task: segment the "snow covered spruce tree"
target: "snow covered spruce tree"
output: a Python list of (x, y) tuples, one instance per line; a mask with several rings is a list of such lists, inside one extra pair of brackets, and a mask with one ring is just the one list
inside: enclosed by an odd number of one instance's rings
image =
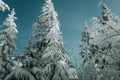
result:
[(42, 8), (42, 15), (39, 16), (36, 23), (33, 25), (32, 34), (32, 42), (34, 46), (34, 50), (35, 52), (39, 52), (39, 56), (41, 60), (41, 68), (42, 68), (46, 78), (49, 80), (68, 80), (68, 65), (69, 59), (68, 61), (68, 56), (64, 48), (64, 44), (63, 41), (59, 27), (60, 26), (57, 17), (58, 16), (54, 9), (54, 8), (53, 4), (51, 0), (45, 0), (45, 2)]
[(9, 10), (10, 10), (9, 6), (1, 0), (0, 1), (0, 10), (4, 12), (6, 9)]
[(11, 57), (15, 52), (16, 46), (14, 40), (16, 37), (16, 35), (18, 32), (16, 28), (17, 27), (14, 21), (17, 19), (14, 15), (15, 15), (14, 8), (11, 12), (11, 14), (8, 14), (8, 16), (3, 23), (3, 24), (0, 28), (0, 79), (3, 80), (4, 80), (6, 76), (12, 72), (13, 70), (14, 65), (12, 60)]
[[(86, 65), (82, 65), (81, 75), (83, 75), (80, 77), (84, 77), (82, 79), (88, 80), (92, 79), (91, 80), (95, 79), (96, 80), (118, 80), (119, 78), (119, 65), (120, 59), (119, 50), (120, 45), (119, 43), (120, 39), (119, 35), (120, 35), (119, 31), (120, 29), (120, 20), (118, 16), (114, 15), (111, 11), (107, 6), (104, 1), (99, 5), (102, 7), (102, 11), (100, 16), (96, 17), (93, 17), (92, 21), (92, 25), (91, 30), (93, 31), (91, 31), (93, 35), (92, 36), (92, 40), (90, 40), (90, 46), (86, 46), (90, 48), (84, 48), (83, 44), (82, 46), (83, 46), (81, 50), (83, 54), (84, 51), (86, 55), (89, 52), (91, 54), (86, 57), (90, 59), (84, 63), (88, 64)], [(94, 74), (90, 73), (91, 76), (92, 74), (91, 78), (85, 78), (89, 76), (90, 77), (89, 75), (86, 75), (90, 72), (96, 73)], [(86, 49), (90, 51), (86, 52)], [(83, 76), (85, 75), (86, 77)], [(83, 38), (84, 40), (84, 37)], [(93, 76), (95, 77), (92, 77)]]
[(22, 59), (22, 61), (24, 68), (30, 72), (37, 80), (68, 80), (69, 75), (68, 74), (68, 65), (69, 61), (68, 56), (64, 48), (64, 44), (63, 41), (59, 27), (59, 22), (57, 18), (57, 13), (55, 12), (53, 4), (51, 0), (45, 0), (45, 2), (42, 8), (41, 15), (37, 18), (37, 22), (33, 24), (32, 33), (32, 35), (30, 39), (29, 46), (27, 47), (26, 48), (23, 55), (24, 55), (24, 59)]
[(118, 50), (120, 38), (119, 39), (119, 34), (120, 26), (119, 28), (120, 22), (120, 21), (119, 17), (118, 17), (111, 12), (111, 11), (104, 2), (101, 4), (102, 10), (102, 15), (98, 17), (94, 17), (93, 19), (93, 23), (92, 27), (94, 31), (93, 31), (95, 35), (94, 36), (94, 42), (97, 46), (98, 50), (95, 54), (94, 59), (96, 70), (99, 73), (98, 78), (108, 80), (113, 79), (118, 80), (119, 78), (119, 70), (118, 72), (119, 66), (118, 67), (119, 63), (119, 48)]
[[(87, 22), (85, 22), (84, 29), (84, 31), (82, 33), (82, 38), (80, 42), (80, 47), (81, 51), (80, 54), (83, 58), (84, 59), (83, 63), (80, 68), (79, 77), (79, 79), (84, 80), (92, 80), (96, 78), (93, 76), (96, 76), (96, 71), (94, 65), (94, 61), (93, 63), (94, 58), (93, 55), (94, 57), (93, 50), (93, 49), (96, 50), (93, 48), (96, 48), (94, 43), (93, 42), (93, 35), (91, 27), (90, 28), (87, 24)], [(95, 52), (97, 51), (94, 51), (94, 53)]]
[(91, 55), (90, 54), (90, 47), (91, 43), (90, 42), (92, 38), (92, 33), (90, 28), (87, 24), (87, 22), (85, 22), (84, 29), (84, 31), (82, 33), (82, 38), (80, 42), (80, 48), (81, 50), (80, 55), (84, 58), (84, 62), (85, 64), (88, 60), (89, 61)]

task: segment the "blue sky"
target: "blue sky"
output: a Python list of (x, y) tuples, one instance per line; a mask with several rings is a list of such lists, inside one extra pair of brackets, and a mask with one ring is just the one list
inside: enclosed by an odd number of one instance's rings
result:
[[(100, 0), (53, 0), (55, 9), (57, 12), (59, 16), (58, 18), (60, 22), (60, 28), (64, 39), (66, 50), (70, 53), (79, 53), (79, 42), (81, 37), (81, 33), (85, 19), (86, 20), (89, 22), (90, 22), (90, 20), (93, 16), (97, 16), (100, 15), (100, 8), (98, 6)], [(17, 44), (19, 54), (23, 49), (24, 46), (27, 45), (27, 41), (29, 36), (31, 33), (31, 29), (32, 25), (36, 20), (36, 19), (40, 14), (41, 7), (43, 4), (44, 0), (3, 0), (10, 6), (11, 10), (13, 8), (15, 8), (16, 13), (16, 17), (18, 17), (18, 20), (16, 20), (17, 27), (19, 31), (19, 34), (17, 36), (16, 42)], [(106, 0), (106, 4), (111, 8), (112, 12), (119, 15), (120, 11), (120, 0)], [(0, 24), (2, 24), (2, 21), (6, 18), (9, 11), (7, 11), (4, 13), (0, 12)]]

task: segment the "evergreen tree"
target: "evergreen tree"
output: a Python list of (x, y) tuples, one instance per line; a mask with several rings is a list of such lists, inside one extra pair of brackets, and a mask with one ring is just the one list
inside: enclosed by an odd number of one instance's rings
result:
[(33, 25), (32, 34), (32, 40), (31, 42), (33, 43), (35, 52), (39, 52), (39, 56), (42, 60), (42, 68), (44, 68), (44, 71), (45, 75), (48, 79), (49, 80), (67, 80), (68, 78), (68, 62), (69, 62), (67, 53), (66, 52), (64, 49), (64, 45), (63, 41), (59, 27), (59, 22), (57, 18), (58, 15), (57, 14), (54, 9), (54, 8), (53, 4), (51, 0), (46, 0), (42, 8), (42, 15), (39, 16), (36, 23)]
[(120, 20), (118, 16), (114, 15), (104, 2), (101, 4), (102, 10), (101, 15), (102, 13), (102, 15), (98, 17), (93, 17), (92, 21), (93, 19), (92, 23), (93, 21), (92, 25), (93, 23), (93, 27), (95, 31), (93, 32), (95, 32), (97, 36), (95, 37), (101, 36), (103, 36), (95, 40), (100, 41), (101, 41), (105, 39), (115, 37), (113, 36), (119, 34), (119, 24)]
[(80, 71), (78, 75), (79, 75), (79, 79), (86, 80), (90, 80), (88, 79), (92, 80), (96, 78), (95, 77), (97, 74), (94, 64), (94, 57), (95, 55), (94, 54), (97, 50), (96, 46), (93, 42), (93, 37), (94, 39), (93, 35), (94, 37), (91, 27), (90, 28), (87, 24), (87, 22), (85, 22), (84, 27), (84, 31), (82, 33), (82, 38), (80, 42), (80, 47), (81, 51), (80, 54), (83, 58), (84, 59), (83, 63), (80, 68)]
[[(104, 2), (101, 4), (102, 10), (102, 15), (98, 17), (94, 17), (93, 20), (93, 24), (92, 28), (95, 30), (93, 31), (95, 35), (94, 38), (94, 43), (97, 45), (98, 49), (96, 53), (95, 52), (94, 61), (96, 69), (100, 75), (98, 75), (101, 79), (110, 80), (112, 78), (116, 80), (119, 79), (119, 76), (118, 71), (115, 70), (119, 67), (118, 66), (119, 58), (118, 60), (119, 55), (119, 51), (118, 53), (119, 49), (117, 48), (119, 45), (119, 39), (120, 39), (118, 35), (119, 35), (119, 31), (120, 29), (119, 24), (120, 26), (120, 21), (119, 17), (118, 17), (111, 12), (111, 11)], [(110, 74), (107, 74), (108, 73)]]
[(81, 51), (80, 54), (84, 59), (84, 63), (86, 63), (86, 61), (89, 61), (91, 55), (90, 52), (90, 48), (91, 42), (90, 44), (92, 37), (92, 33), (90, 28), (87, 24), (87, 22), (85, 22), (84, 27), (84, 31), (82, 33), (82, 38), (80, 42), (80, 47)]
[(11, 12), (11, 14), (8, 14), (8, 16), (3, 23), (2, 27), (1, 28), (1, 33), (0, 31), (1, 35), (1, 46), (3, 46), (3, 48), (1, 48), (1, 53), (5, 53), (9, 54), (14, 53), (14, 50), (17, 49), (15, 44), (14, 40), (16, 37), (16, 35), (18, 32), (16, 28), (17, 27), (15, 22), (14, 22), (17, 18), (13, 15), (17, 14), (14, 12), (14, 8)]
[(0, 79), (2, 79), (3, 80), (8, 74), (12, 72), (14, 65), (12, 59), (12, 57), (15, 52), (16, 46), (14, 40), (16, 37), (16, 35), (18, 32), (16, 28), (17, 27), (14, 21), (17, 19), (14, 15), (15, 15), (14, 8), (11, 12), (11, 14), (8, 14), (8, 16), (3, 23), (3, 24), (0, 29), (0, 59), (1, 57), (0, 66)]
[[(84, 47), (83, 46), (86, 44), (82, 45), (82, 46), (82, 50), (81, 48), (82, 53), (85, 52), (84, 54), (85, 54), (89, 53), (87, 51), (89, 50), (90, 55), (86, 55), (88, 56), (86, 57), (90, 59), (84, 63), (89, 64), (87, 65), (83, 65), (81, 69), (83, 69), (83, 71), (81, 71), (82, 76), (84, 77), (83, 75), (86, 74), (85, 76), (87, 76), (88, 73), (90, 77), (91, 74), (92, 75), (91, 78), (89, 77), (88, 76), (87, 80), (94, 80), (92, 79), (99, 80), (118, 80), (119, 78), (119, 65), (118, 65), (120, 61), (119, 60), (120, 57), (119, 52), (119, 40), (120, 42), (119, 34), (120, 26), (119, 28), (120, 22), (120, 20), (118, 16), (114, 15), (104, 2), (105, 1), (103, 1), (100, 6), (102, 7), (102, 12), (101, 16), (95, 17), (94, 16), (92, 20), (92, 24), (91, 31), (92, 29), (91, 33), (95, 35), (92, 35), (92, 40), (90, 40), (89, 45), (87, 45), (87, 47)], [(94, 74), (89, 73), (89, 72), (96, 73)], [(82, 35), (83, 39), (85, 39), (87, 38), (84, 38)], [(84, 35), (86, 34), (85, 32)], [(82, 42), (83, 43), (86, 41)], [(89, 47), (90, 48), (86, 48), (88, 47)]]
[(64, 46), (63, 41), (59, 27), (59, 22), (57, 18), (57, 14), (54, 9), (53, 4), (51, 0), (45, 0), (45, 2), (42, 8), (41, 14), (37, 19), (36, 23), (34, 24), (33, 25), (32, 31), (32, 35), (30, 39), (29, 44), (24, 51), (23, 57), (22, 61), (21, 61), (23, 65), (22, 67), (26, 70), (30, 72), (35, 78), (37, 80), (67, 80), (68, 78), (68, 62), (69, 62), (67, 53), (66, 52), (64, 49)]

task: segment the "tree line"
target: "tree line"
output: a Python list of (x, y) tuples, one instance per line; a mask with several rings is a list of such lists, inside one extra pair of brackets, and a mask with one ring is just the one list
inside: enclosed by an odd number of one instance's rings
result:
[[(81, 36), (80, 45), (80, 56), (82, 56), (83, 60), (83, 64), (81, 65), (77, 63), (81, 60), (82, 59), (76, 59), (77, 57), (74, 59), (78, 61), (78, 62), (72, 64), (72, 63), (69, 58), (70, 54), (69, 56), (66, 50), (65, 51), (64, 44), (62, 34), (60, 30), (60, 24), (58, 18), (57, 20), (58, 15), (54, 8), (54, 3), (53, 5), (52, 0), (45, 0), (43, 5), (41, 9), (41, 13), (38, 17), (36, 21), (33, 25), (31, 31), (32, 33), (30, 37), (28, 43), (30, 43), (26, 46), (21, 54), (17, 54), (17, 47), (15, 42), (16, 34), (18, 34), (17, 26), (15, 22), (17, 18), (16, 16), (15, 18), (15, 9), (11, 10), (7, 4), (1, 0), (0, 1), (0, 9), (2, 12), (7, 11), (5, 10), (11, 11), (7, 18), (3, 21), (3, 23), (0, 27), (0, 80), (69, 80), (69, 76), (70, 72), (69, 69), (72, 65), (77, 70), (76, 73), (78, 77), (78, 80), (119, 80), (120, 76), (120, 43), (120, 18), (111, 11), (104, 1), (105, 0), (101, 0), (100, 5), (99, 5), (101, 9), (101, 15), (94, 17), (92, 17), (90, 27), (87, 22), (86, 20), (84, 24), (84, 29)], [(77, 66), (80, 65), (80, 67)]]

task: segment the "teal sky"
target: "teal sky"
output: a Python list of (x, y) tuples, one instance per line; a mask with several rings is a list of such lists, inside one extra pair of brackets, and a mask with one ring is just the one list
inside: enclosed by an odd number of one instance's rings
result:
[[(64, 39), (65, 45), (66, 50), (70, 53), (74, 53), (78, 54), (80, 52), (79, 49), (79, 43), (81, 36), (81, 34), (84, 22), (86, 19), (89, 23), (90, 21), (90, 20), (93, 16), (97, 16), (100, 15), (100, 8), (98, 6), (100, 0), (53, 0), (55, 9), (59, 16), (58, 18), (60, 22), (60, 28)], [(32, 25), (36, 20), (39, 15), (40, 15), (40, 11), (43, 4), (44, 0), (4, 0), (4, 2), (5, 2), (9, 5), (11, 9), (14, 8), (15, 8), (16, 13), (16, 17), (18, 17), (18, 20), (16, 20), (17, 28), (19, 31), (19, 35), (18, 33), (16, 41), (18, 49), (18, 53), (20, 53), (27, 44), (28, 38), (31, 33), (31, 29)], [(119, 15), (120, 11), (120, 0), (106, 0), (106, 4), (111, 8), (112, 12), (118, 15)], [(5, 13), (0, 12), (0, 24), (2, 24), (2, 20), (3, 22), (9, 12), (10, 11), (6, 11)]]

